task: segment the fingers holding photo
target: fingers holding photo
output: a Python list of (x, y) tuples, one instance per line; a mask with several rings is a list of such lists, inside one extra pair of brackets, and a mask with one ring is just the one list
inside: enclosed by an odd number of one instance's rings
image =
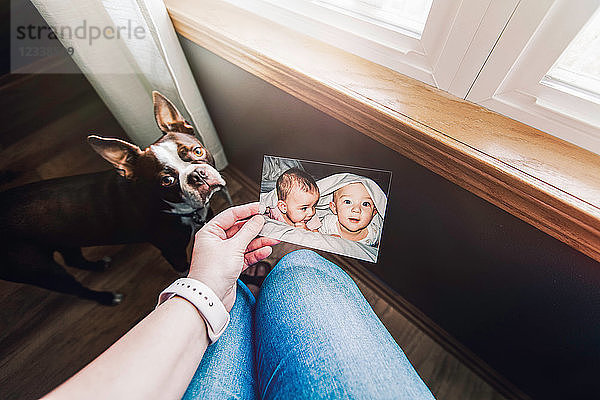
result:
[(241, 272), (243, 272), (250, 266), (259, 262), (268, 257), (272, 254), (272, 248), (269, 246), (265, 246), (253, 251), (249, 252), (244, 255), (244, 265)]
[(246, 249), (246, 253), (259, 249), (259, 248), (272, 246), (277, 244), (280, 243), (280, 240), (266, 237), (258, 237), (253, 240), (249, 244)]
[(235, 225), (247, 221), (253, 216), (259, 214), (260, 204), (257, 202), (231, 207), (223, 211), (217, 215), (206, 224), (209, 226), (220, 229), (221, 231), (226, 232)]

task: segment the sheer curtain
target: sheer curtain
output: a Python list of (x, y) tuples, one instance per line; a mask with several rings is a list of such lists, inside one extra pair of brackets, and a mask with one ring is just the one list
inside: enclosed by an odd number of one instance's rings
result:
[(156, 89), (167, 96), (194, 126), (200, 139), (214, 156), (218, 170), (227, 166), (226, 156), (184, 55), (165, 7), (161, 0), (31, 0), (46, 21), (55, 31), (64, 46), (72, 49), (74, 60), (132, 140), (143, 148), (161, 136), (154, 119), (151, 92)]

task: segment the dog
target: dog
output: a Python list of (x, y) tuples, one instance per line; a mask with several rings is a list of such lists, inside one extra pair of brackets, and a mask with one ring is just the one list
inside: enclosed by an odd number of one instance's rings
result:
[(93, 149), (113, 166), (114, 170), (42, 181), (11, 189), (0, 194), (0, 220), (3, 242), (0, 246), (3, 257), (0, 273), (0, 279), (29, 284), (95, 301), (106, 306), (120, 304), (124, 295), (113, 292), (92, 290), (83, 286), (53, 259), (54, 250), (61, 253), (67, 266), (90, 270), (102, 270), (107, 267), (108, 260), (90, 262), (82, 256), (80, 247), (145, 242), (153, 243), (176, 271), (184, 274), (189, 268), (186, 248), (192, 236), (212, 215), (209, 202), (214, 193), (222, 190), (231, 205), (225, 181), (216, 169), (213, 157), (195, 136), (193, 128), (167, 98), (155, 91), (153, 95), (155, 120), (164, 135), (144, 150), (123, 140), (92, 135), (86, 138)]

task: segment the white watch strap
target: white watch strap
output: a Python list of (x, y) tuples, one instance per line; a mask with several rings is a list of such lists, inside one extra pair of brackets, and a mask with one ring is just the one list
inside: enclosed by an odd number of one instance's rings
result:
[(215, 342), (221, 335), (229, 323), (230, 315), (216, 294), (205, 284), (197, 280), (189, 278), (180, 278), (174, 282), (162, 292), (159, 296), (157, 307), (167, 300), (177, 295), (185, 299), (195, 306), (207, 324), (208, 335), (211, 343)]

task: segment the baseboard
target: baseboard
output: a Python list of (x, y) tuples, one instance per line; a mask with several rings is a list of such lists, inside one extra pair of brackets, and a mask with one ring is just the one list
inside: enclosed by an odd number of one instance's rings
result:
[(340, 265), (345, 266), (349, 273), (357, 277), (374, 292), (418, 328), (480, 377), (502, 395), (509, 399), (528, 400), (532, 398), (524, 393), (475, 354), (463, 345), (416, 307), (396, 292), (357, 260), (332, 254), (328, 258)]

